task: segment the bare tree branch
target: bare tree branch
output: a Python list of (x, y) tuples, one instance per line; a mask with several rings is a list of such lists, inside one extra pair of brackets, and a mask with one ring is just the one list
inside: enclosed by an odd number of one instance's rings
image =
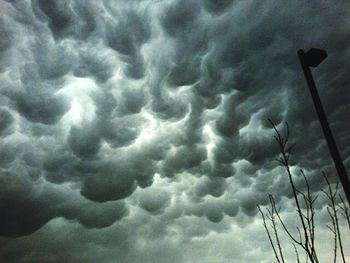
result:
[(289, 153), (286, 149), (291, 147), (287, 146), (290, 134), (289, 129), (288, 123), (285, 123), (286, 129), (286, 133), (285, 137), (282, 136), (273, 122), (269, 118), (269, 121), (273, 128), (276, 134), (274, 137), (279, 147), (280, 153), (281, 155), (279, 163), (283, 165), (288, 175), (289, 181), (292, 188), (293, 194), (294, 199), (297, 207), (297, 211), (300, 221), (302, 225), (304, 240), (297, 241), (290, 233), (287, 229), (285, 225), (280, 218), (279, 214), (277, 214), (282, 226), (286, 232), (292, 239), (297, 244), (303, 243), (302, 248), (307, 252), (308, 256), (312, 262), (318, 262), (312, 241), (308, 229), (307, 225), (307, 221), (304, 216), (299, 202), (297, 194), (297, 190), (294, 183), (290, 169), (289, 158), (290, 158)]
[(262, 217), (263, 221), (263, 225), (267, 234), (271, 245), (275, 255), (275, 257), (278, 263), (280, 263), (280, 260), (277, 253), (273, 242), (269, 231), (267, 226), (265, 216), (261, 209), (259, 205), (257, 205), (257, 207)]
[(271, 214), (270, 212), (271, 220), (274, 232), (278, 247), (281, 259), (283, 263), (285, 262), (284, 259), (282, 249), (281, 247), (279, 238), (276, 225), (276, 219), (275, 221), (276, 214), (278, 211), (277, 209), (276, 211), (275, 203), (274, 199), (272, 195), (269, 195), (270, 203), (272, 208), (271, 209)]
[[(296, 207), (296, 212), (299, 219), (299, 224), (296, 228), (297, 232), (297, 237), (288, 229), (279, 212), (280, 208), (276, 208), (275, 200), (272, 195), (269, 195), (271, 208), (266, 208), (267, 213), (265, 215), (258, 206), (259, 211), (262, 216), (264, 226), (278, 263), (284, 263), (284, 258), (278, 232), (276, 217), (281, 224), (283, 230), (292, 241), (296, 257), (298, 263), (300, 263), (299, 253), (296, 245), (300, 246), (305, 253), (305, 258), (306, 262), (319, 263), (315, 247), (315, 209), (314, 205), (319, 195), (313, 195), (311, 191), (310, 185), (303, 170), (300, 170), (307, 190), (301, 191), (296, 187), (291, 171), (290, 157), (295, 144), (289, 144), (290, 134), (288, 122), (285, 123), (285, 133), (283, 134), (279, 131), (274, 123), (268, 119), (275, 133), (274, 138), (277, 143), (279, 149), (280, 155), (276, 160), (280, 165), (284, 167), (288, 177)], [(345, 263), (345, 259), (342, 242), (339, 224), (339, 214), (343, 215), (348, 225), (350, 231), (350, 209), (349, 204), (345, 203), (342, 197), (338, 192), (338, 182), (333, 190), (332, 186), (323, 171), (322, 173), (328, 185), (327, 190), (321, 189), (330, 202), (330, 206), (326, 208), (331, 220), (332, 225), (325, 226), (330, 230), (334, 237), (334, 263), (336, 263), (338, 250), (339, 248), (343, 262)], [(274, 242), (266, 223), (266, 218), (271, 221), (271, 225), (276, 244)], [(337, 203), (337, 196), (341, 202)], [(304, 201), (305, 208), (301, 208)]]
[(341, 201), (341, 204), (337, 206), (339, 207), (341, 211), (340, 212), (343, 217), (344, 217), (348, 224), (349, 229), (350, 231), (350, 212), (349, 203), (347, 206), (343, 198), (342, 199), (342, 195), (339, 194), (339, 197)]
[(338, 215), (338, 211), (336, 207), (336, 197), (338, 193), (339, 182), (337, 182), (334, 192), (329, 181), (327, 177), (324, 172), (322, 172), (323, 176), (325, 179), (328, 187), (328, 191), (323, 191), (331, 202), (331, 205), (332, 213), (329, 212), (332, 222), (334, 221), (336, 233), (338, 239), (339, 247), (343, 263), (346, 263), (343, 248), (340, 230), (339, 225)]
[(300, 260), (298, 251), (294, 243), (292, 243), (292, 244), (294, 248), (295, 253), (297, 258), (297, 263), (300, 263)]
[(331, 227), (327, 225), (326, 227), (333, 233), (334, 237), (334, 263), (336, 263), (337, 255), (337, 238), (336, 223), (334, 217), (334, 216), (331, 211), (329, 207), (327, 207), (327, 211), (331, 219), (332, 223), (332, 227)]

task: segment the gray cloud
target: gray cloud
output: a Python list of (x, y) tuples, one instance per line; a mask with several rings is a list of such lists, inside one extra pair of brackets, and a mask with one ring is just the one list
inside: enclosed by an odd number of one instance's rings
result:
[[(335, 173), (301, 71), (296, 53), (299, 48), (307, 49), (313, 46), (326, 49), (330, 55), (313, 73), (347, 168), (350, 168), (348, 122), (349, 111), (348, 70), (349, 16), (343, 3), (316, 2), (240, 1), (184, 0), (150, 1), (97, 1), (65, 0), (61, 1), (17, 0), (0, 3), (0, 102), (0, 244), (0, 258), (7, 262), (151, 262), (271, 262), (255, 204), (268, 205), (268, 193), (273, 193), (288, 221), (292, 219), (293, 202), (285, 172), (275, 161), (279, 153), (267, 118), (271, 118), (282, 130), (284, 121), (289, 121), (293, 141), (297, 142), (293, 158), (295, 182), (301, 190), (305, 187), (298, 168), (305, 170), (315, 193), (325, 186), (325, 182), (319, 179), (320, 170), (325, 170), (332, 182), (336, 182)], [(319, 224), (326, 222), (323, 203), (318, 201)], [(247, 252), (251, 241), (257, 249), (251, 253)], [(321, 230), (320, 244), (328, 238)]]

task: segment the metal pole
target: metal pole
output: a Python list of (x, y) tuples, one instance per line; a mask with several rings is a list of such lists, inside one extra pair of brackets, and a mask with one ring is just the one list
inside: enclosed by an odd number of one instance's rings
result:
[(350, 204), (350, 181), (340, 155), (333, 136), (332, 132), (330, 128), (318, 93), (312, 75), (311, 71), (309, 67), (306, 63), (304, 54), (305, 54), (303, 50), (299, 50), (298, 54), (308, 86), (314, 103), (319, 120), (331, 154), (342, 185), (348, 201)]

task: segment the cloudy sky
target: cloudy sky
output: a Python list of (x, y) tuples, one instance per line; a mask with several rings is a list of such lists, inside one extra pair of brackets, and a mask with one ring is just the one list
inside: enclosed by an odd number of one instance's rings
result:
[[(21, 263), (93, 263), (159, 263), (224, 263), (273, 262), (274, 258), (256, 206), (268, 204), (268, 194), (273, 194), (288, 225), (295, 223), (294, 205), (286, 174), (276, 161), (278, 150), (273, 138), (273, 130), (266, 119), (270, 118), (282, 129), (284, 120), (290, 124), (291, 139), (297, 143), (292, 169), (297, 187), (303, 187), (299, 169), (304, 169), (315, 193), (326, 186), (319, 173), (325, 171), (333, 184), (337, 180), (298, 60), (297, 49), (315, 47), (326, 49), (329, 56), (313, 73), (346, 167), (350, 169), (350, 74), (350, 5), (349, 1), (313, 0), (307, 1), (197, 0), (0, 0), (0, 262)], [(317, 203), (317, 249), (323, 262), (331, 262), (333, 238), (326, 225), (330, 223), (326, 209), (327, 199), (320, 193)], [(282, 234), (282, 245), (290, 262), (295, 262), (290, 240)], [(345, 247), (350, 247), (350, 237), (345, 222), (341, 221)], [(348, 258), (350, 251), (345, 249)]]

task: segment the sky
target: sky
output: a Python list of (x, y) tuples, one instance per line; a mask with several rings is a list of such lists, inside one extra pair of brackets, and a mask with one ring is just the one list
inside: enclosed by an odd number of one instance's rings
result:
[[(331, 224), (326, 209), (328, 202), (321, 190), (327, 186), (320, 173), (324, 170), (333, 185), (338, 181), (297, 56), (298, 49), (320, 48), (328, 51), (328, 58), (312, 71), (346, 168), (350, 172), (350, 89), (350, 3), (346, 1), (314, 0), (305, 1), (195, 0), (0, 0), (0, 261), (14, 263), (93, 263), (158, 263), (223, 263), (274, 262), (274, 256), (262, 224), (256, 205), (267, 206), (269, 193), (273, 195), (287, 225), (295, 232), (297, 219), (291, 190), (285, 170), (275, 161), (279, 154), (269, 118), (283, 131), (284, 121), (289, 123), (291, 141), (297, 143), (293, 153), (291, 169), (297, 188), (306, 190), (299, 170), (303, 169), (310, 183), (312, 193), (319, 196), (315, 204), (317, 229), (316, 246), (321, 262), (332, 261), (333, 235), (326, 226)], [(288, 262), (295, 262), (295, 255), (289, 238), (281, 231), (281, 244)], [(346, 258), (350, 258), (350, 236), (345, 221), (340, 219)]]

